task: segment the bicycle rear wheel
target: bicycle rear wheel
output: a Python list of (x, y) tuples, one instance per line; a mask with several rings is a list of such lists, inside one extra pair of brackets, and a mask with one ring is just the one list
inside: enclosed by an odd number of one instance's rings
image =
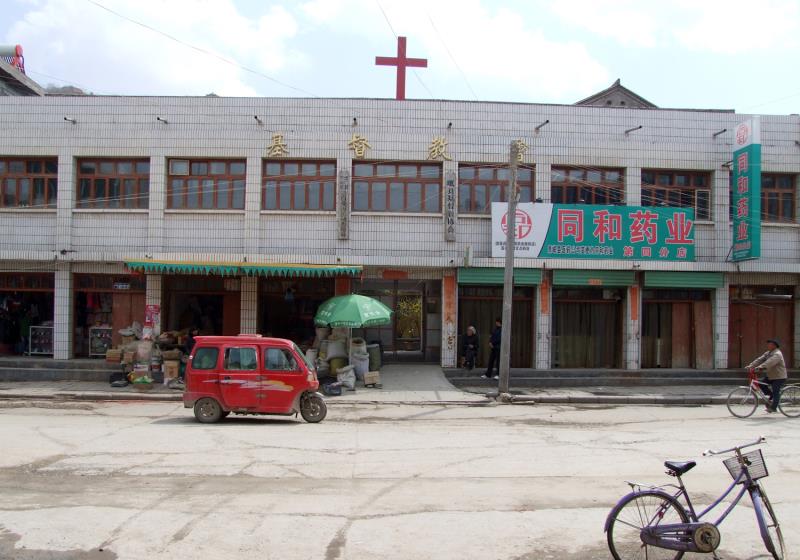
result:
[(727, 399), (727, 407), (731, 414), (740, 418), (745, 418), (750, 416), (755, 412), (757, 405), (757, 398), (753, 390), (748, 387), (737, 387), (730, 392)]
[(762, 537), (766, 548), (772, 555), (775, 560), (784, 560), (785, 556), (785, 552), (784, 543), (781, 530), (773, 509), (763, 489), (759, 487), (753, 491), (751, 496)]
[(778, 407), (779, 409), (785, 416), (794, 418), (800, 416), (800, 388), (796, 385), (791, 385), (784, 388), (781, 393), (781, 401)]
[(681, 504), (674, 498), (666, 493), (652, 490), (647, 490), (627, 495), (612, 511), (608, 525), (607, 539), (610, 552), (616, 560), (642, 559), (651, 560), (679, 560), (685, 552), (654, 547), (643, 543), (640, 536), (641, 530), (648, 526), (681, 523), (688, 523), (688, 516)]

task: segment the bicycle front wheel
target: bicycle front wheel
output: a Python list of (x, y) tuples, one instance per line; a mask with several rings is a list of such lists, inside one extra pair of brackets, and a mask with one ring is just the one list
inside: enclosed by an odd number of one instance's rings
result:
[(730, 392), (727, 399), (727, 407), (731, 414), (740, 418), (745, 418), (750, 416), (755, 412), (757, 405), (757, 398), (753, 390), (748, 387), (737, 387)]
[(766, 548), (772, 555), (775, 560), (784, 560), (785, 554), (784, 543), (781, 530), (773, 509), (763, 489), (759, 488), (753, 491), (752, 498), (761, 534)]
[(679, 560), (685, 552), (659, 548), (644, 544), (639, 534), (644, 527), (688, 522), (688, 516), (681, 504), (674, 498), (666, 493), (652, 490), (646, 490), (627, 495), (612, 511), (608, 525), (607, 538), (609, 549), (616, 560), (642, 559), (651, 560)]
[(781, 400), (778, 408), (785, 416), (794, 418), (800, 416), (800, 388), (796, 385), (791, 385), (784, 388), (781, 393)]

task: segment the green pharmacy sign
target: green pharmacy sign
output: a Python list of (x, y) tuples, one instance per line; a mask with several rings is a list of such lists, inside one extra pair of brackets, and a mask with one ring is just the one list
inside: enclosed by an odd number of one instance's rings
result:
[[(531, 258), (614, 259), (634, 261), (695, 261), (694, 209), (628, 206), (576, 205), (558, 205), (542, 203), (519, 203), (517, 207), (515, 223), (515, 257)], [(505, 257), (507, 203), (492, 203), (492, 257)]]
[(733, 262), (760, 258), (761, 244), (761, 153), (759, 116), (738, 125), (735, 134), (735, 146), (732, 163), (731, 198), (733, 217), (733, 245), (731, 249), (731, 258)]

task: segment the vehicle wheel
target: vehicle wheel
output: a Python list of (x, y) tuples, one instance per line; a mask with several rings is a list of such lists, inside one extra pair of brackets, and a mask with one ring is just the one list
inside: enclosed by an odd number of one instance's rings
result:
[(202, 423), (214, 423), (219, 421), (222, 417), (223, 412), (219, 403), (214, 398), (202, 398), (195, 403), (194, 408), (194, 414), (198, 421)]
[(764, 543), (767, 549), (772, 555), (775, 560), (783, 560), (785, 552), (783, 539), (781, 530), (773, 509), (763, 489), (754, 493), (752, 497), (759, 525)]
[(732, 390), (729, 394), (727, 400), (727, 407), (731, 414), (740, 418), (745, 418), (751, 416), (755, 411), (757, 407), (757, 398), (753, 391), (748, 387), (739, 387)]
[(305, 421), (312, 423), (317, 423), (322, 421), (327, 415), (327, 407), (323, 399), (318, 395), (308, 395), (301, 398), (300, 407), (301, 414)]
[(785, 416), (794, 418), (800, 416), (800, 387), (793, 385), (784, 388), (781, 393), (781, 401), (778, 407), (779, 409)]
[(642, 529), (647, 526), (665, 524), (688, 523), (689, 519), (684, 509), (676, 499), (666, 493), (650, 490), (632, 493), (615, 507), (608, 525), (607, 538), (609, 549), (616, 560), (642, 559), (653, 560), (679, 560), (685, 552), (659, 548), (647, 545), (642, 542), (640, 535)]

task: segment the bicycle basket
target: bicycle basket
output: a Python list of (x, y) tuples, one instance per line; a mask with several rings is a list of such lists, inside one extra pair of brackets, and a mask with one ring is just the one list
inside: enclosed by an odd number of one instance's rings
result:
[[(759, 449), (741, 455), (752, 480), (763, 478), (768, 476), (768, 472), (761, 450)], [(738, 479), (742, 471), (742, 466), (740, 465), (738, 456), (733, 456), (723, 461), (733, 479)], [(744, 476), (739, 483), (745, 483), (748, 479)]]

